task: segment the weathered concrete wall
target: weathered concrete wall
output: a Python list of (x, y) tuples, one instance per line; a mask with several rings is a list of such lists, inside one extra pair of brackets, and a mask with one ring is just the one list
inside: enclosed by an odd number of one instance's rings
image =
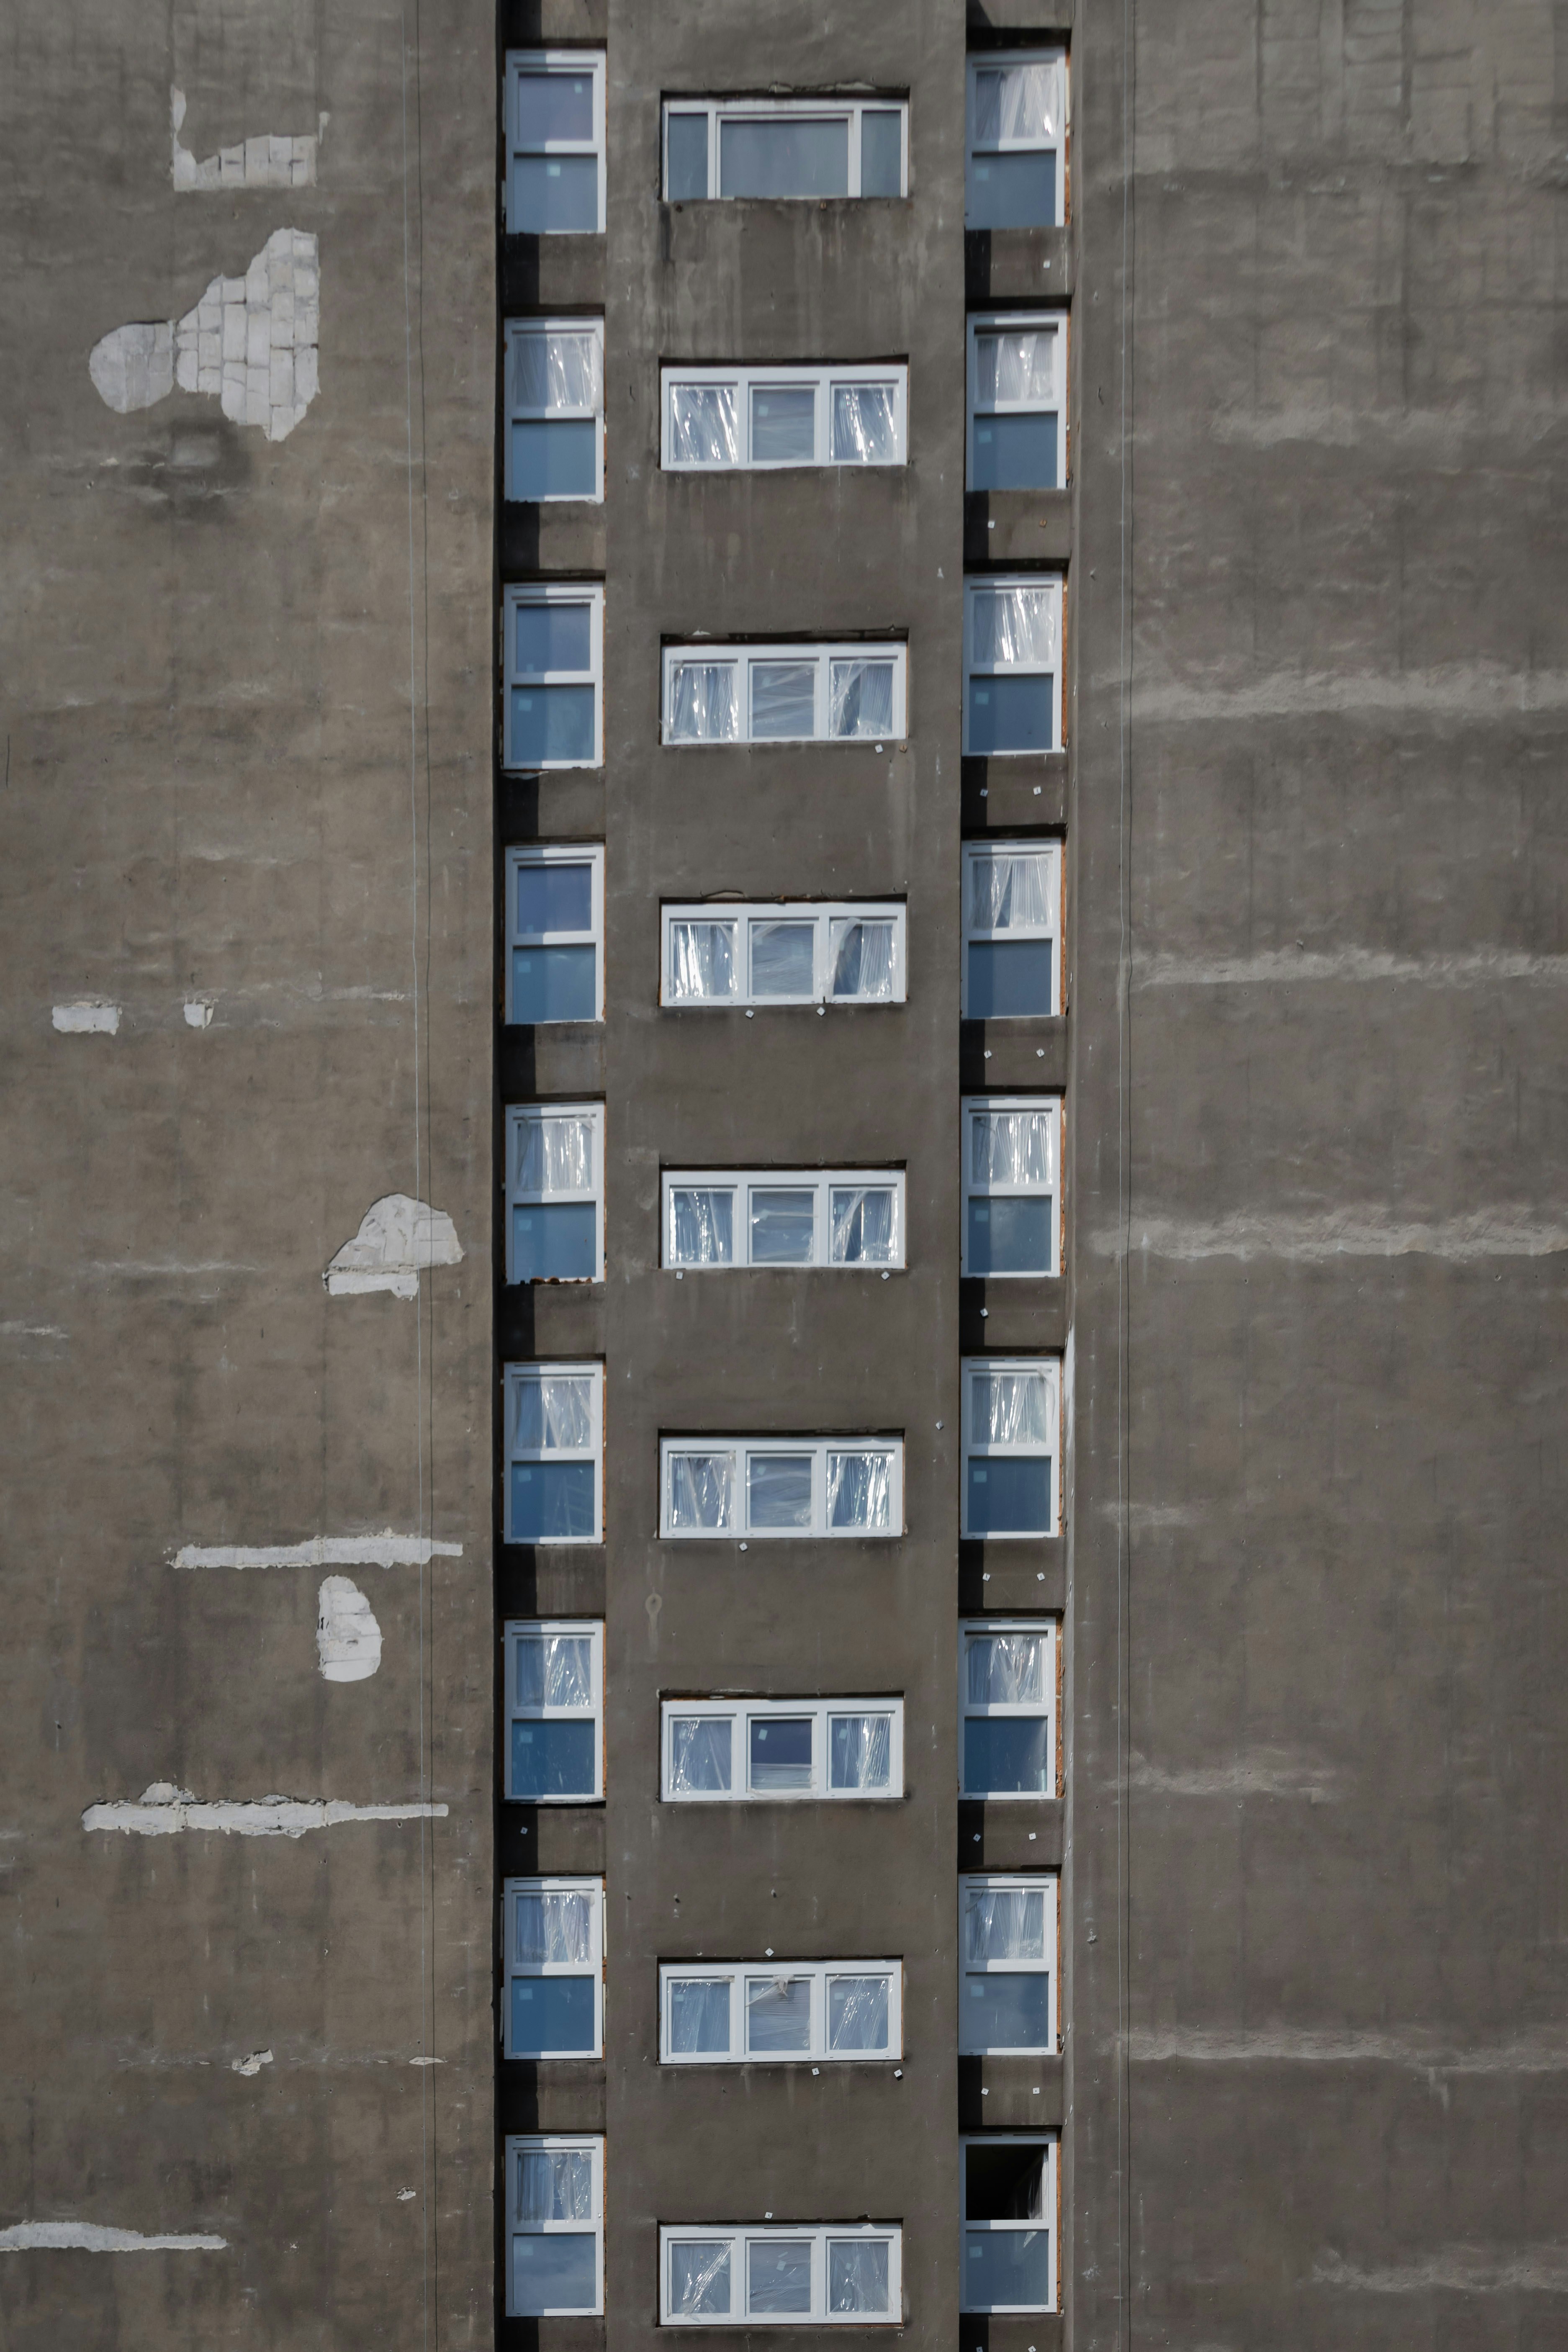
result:
[[(25, 0), (8, 12), (0, 90), (5, 169), (5, 782), (0, 797), (7, 1217), (5, 1321), (6, 1485), (0, 2232), (63, 2224), (89, 2245), (40, 2252), (0, 2234), (0, 2336), (17, 2347), (480, 2344), (491, 2336), (489, 1383), (494, 16), (464, 0), (407, 11), (257, 0), (229, 7), (59, 9)], [(215, 277), (238, 279), (280, 228), (319, 255), (319, 377), (289, 377), (299, 417), (277, 438), (269, 352), (255, 383), (116, 409), (95, 389), (89, 353), (120, 325), (181, 319)], [(420, 1295), (328, 1296), (322, 1272), (375, 1202), (400, 1193), (450, 1217), (463, 1257), (404, 1277)], [(313, 182), (174, 192), (170, 86), (186, 94), (182, 140), (197, 160), (264, 132), (321, 139)], [(326, 1800), (401, 1814), (259, 1836), (258, 1813), (85, 1815), (158, 1785), (210, 1804)], [(312, 289), (302, 267), (261, 290), (297, 366)], [(310, 1547), (277, 1566), (178, 1565), (179, 1549)], [(381, 1635), (340, 1588), (335, 1646), (318, 1652), (318, 1596), (329, 1574), (362, 1593)], [(57, 1027), (50, 1008), (91, 1000), (121, 1008), (114, 1034)], [(98, 2230), (215, 2242), (170, 2251), (91, 2251)]]

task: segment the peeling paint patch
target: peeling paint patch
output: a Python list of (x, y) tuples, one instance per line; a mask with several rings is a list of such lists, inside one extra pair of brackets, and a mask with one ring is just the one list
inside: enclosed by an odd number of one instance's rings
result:
[(415, 2056), (408, 2062), (411, 2065), (423, 2068), (444, 2064), (445, 2061), (437, 2057), (428, 2056)]
[(73, 1034), (117, 1034), (121, 1021), (121, 1008), (116, 1003), (90, 1001), (81, 1001), (54, 1005), (52, 1009), (52, 1025), (56, 1032)]
[[(1529, 1208), (1503, 1205), (1452, 1218), (1425, 1221), (1392, 1217), (1374, 1206), (1302, 1215), (1236, 1213), (1217, 1220), (1134, 1219), (1131, 1242), (1134, 1253), (1172, 1260), (1264, 1259), (1320, 1263), (1352, 1258), (1386, 1258), (1415, 1255), (1464, 1262), (1549, 1256), (1568, 1250), (1568, 1223), (1544, 1220)], [(1116, 1255), (1121, 1248), (1121, 1234), (1113, 1228), (1092, 1236), (1099, 1255)]]
[(331, 1260), (322, 1278), (331, 1296), (383, 1291), (411, 1300), (418, 1296), (418, 1272), (425, 1267), (460, 1263), (463, 1255), (450, 1216), (408, 1196), (398, 1193), (382, 1197), (367, 1211), (353, 1239), (343, 1244)]
[(254, 2051), (247, 2057), (231, 2061), (231, 2070), (243, 2077), (253, 2078), (260, 2074), (262, 2067), (274, 2063), (274, 2053), (270, 2048)]
[(315, 1537), (297, 1544), (281, 1546), (190, 1545), (180, 1548), (172, 1563), (176, 1570), (215, 1569), (263, 1570), (295, 1567), (375, 1566), (384, 1568), (429, 1565), (435, 1558), (461, 1558), (462, 1543), (395, 1535), (389, 1529), (357, 1536)]
[(302, 419), (319, 389), (320, 282), (318, 238), (312, 234), (281, 227), (252, 259), (244, 277), (212, 278), (195, 305), (175, 322), (128, 323), (102, 338), (89, 354), (89, 371), (102, 400), (119, 415), (138, 411), (161, 402), (174, 387), (219, 397), (224, 415), (236, 423), (260, 427), (270, 441), (282, 441)]
[(348, 1683), (366, 1678), (377, 1672), (382, 1654), (382, 1632), (366, 1597), (349, 1578), (331, 1576), (323, 1580), (320, 1589), (317, 1642), (321, 1675), (330, 1682)]
[(398, 2201), (405, 2202), (414, 2200), (418, 2193), (416, 2189), (409, 2188), (401, 2189), (398, 2193)]
[(1461, 2246), (1406, 2265), (1363, 2268), (1331, 2253), (1315, 2262), (1310, 2278), (1315, 2285), (1374, 2294), (1426, 2294), (1436, 2290), (1464, 2294), (1562, 2293), (1568, 2291), (1568, 2246), (1552, 2243), (1507, 2251)]
[(167, 1835), (188, 1830), (206, 1830), (243, 1835), (300, 1837), (313, 1830), (361, 1822), (404, 1822), (447, 1817), (447, 1804), (424, 1802), (401, 1805), (361, 1805), (341, 1801), (302, 1800), (272, 1795), (259, 1801), (204, 1801), (171, 1783), (153, 1783), (138, 1801), (102, 1801), (87, 1807), (81, 1818), (85, 1831), (113, 1831), (143, 1835)]
[(176, 193), (188, 193), (308, 186), (316, 184), (319, 146), (331, 117), (325, 112), (319, 114), (317, 134), (293, 137), (262, 133), (200, 161), (184, 145), (180, 136), (187, 109), (186, 97), (177, 86), (171, 87), (172, 183)]
[(0, 2252), (30, 2250), (71, 2250), (101, 2252), (132, 2252), (163, 2251), (222, 2251), (229, 2242), (220, 2235), (203, 2233), (145, 2234), (139, 2231), (74, 2221), (22, 2222), (0, 2230)]
[(204, 1030), (211, 1024), (214, 1009), (210, 1003), (203, 1000), (188, 1000), (184, 1004), (184, 1018), (186, 1025), (195, 1030)]

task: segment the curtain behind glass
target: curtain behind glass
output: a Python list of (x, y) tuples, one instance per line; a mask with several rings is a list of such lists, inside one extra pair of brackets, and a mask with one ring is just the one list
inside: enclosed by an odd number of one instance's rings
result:
[(1049, 857), (1043, 853), (997, 853), (971, 861), (971, 923), (973, 929), (993, 931), (1024, 928), (1050, 928), (1052, 919), (1049, 892)]
[(734, 1515), (735, 1458), (730, 1454), (677, 1454), (668, 1456), (669, 1517), (672, 1529), (725, 1529), (732, 1527)]
[(736, 665), (682, 660), (672, 667), (669, 735), (671, 741), (716, 742), (739, 740), (739, 721)]
[(994, 1371), (971, 1374), (971, 1444), (976, 1445), (1011, 1445), (1042, 1448), (1050, 1443), (1047, 1383), (1043, 1374), (1032, 1371)]
[(1043, 1704), (1045, 1699), (1045, 1639), (1038, 1634), (997, 1634), (973, 1638), (968, 1644), (967, 1685), (969, 1703), (973, 1706)]
[(970, 663), (976, 667), (1002, 667), (1023, 665), (1049, 667), (1055, 664), (1057, 650), (1057, 598), (1054, 589), (1031, 586), (988, 587), (972, 592)]
[(731, 2301), (731, 2243), (727, 2241), (675, 2242), (669, 2248), (670, 2279), (670, 2308), (674, 2315), (728, 2314)]
[(892, 734), (894, 664), (889, 659), (835, 660), (831, 665), (830, 693), (830, 733), (837, 739), (887, 737)]
[(1006, 1184), (1051, 1184), (1054, 1180), (1054, 1156), (1051, 1147), (1051, 1120), (1047, 1112), (1012, 1110), (971, 1114), (971, 1182), (976, 1185)]
[(513, 403), (517, 408), (538, 411), (587, 410), (597, 415), (603, 404), (599, 339), (590, 332), (553, 331), (519, 335), (513, 341)]
[(672, 1718), (670, 1729), (670, 1773), (672, 1789), (679, 1793), (726, 1792), (731, 1789), (731, 1725), (728, 1717), (683, 1717)]
[(582, 1376), (549, 1374), (516, 1382), (513, 1389), (513, 1450), (523, 1452), (580, 1451), (592, 1445), (592, 1380)]
[(830, 1451), (827, 1456), (827, 1523), (830, 1528), (851, 1528), (885, 1532), (890, 1525), (890, 1462), (883, 1454), (837, 1454)]
[(728, 2052), (730, 2033), (730, 1986), (728, 1980), (678, 1981), (670, 1986), (670, 2045), (673, 2055)]
[(888, 1787), (890, 1769), (891, 1723), (888, 1716), (853, 1715), (830, 1718), (830, 1758), (831, 1785), (836, 1789)]
[(1003, 142), (1049, 142), (1058, 136), (1058, 69), (1054, 63), (1037, 63), (983, 69), (975, 77), (975, 144), (994, 145)]
[(890, 1265), (895, 1257), (895, 1194), (888, 1188), (834, 1188), (830, 1194), (832, 1263)]
[(739, 463), (736, 397), (732, 385), (674, 385), (670, 389), (670, 445), (672, 462), (678, 465), (732, 467)]
[(889, 2301), (889, 2247), (886, 2243), (841, 2242), (829, 2242), (829, 2309), (841, 2313), (887, 2314)]
[(518, 2219), (523, 2222), (589, 2221), (593, 2220), (592, 2154), (586, 2150), (524, 2150), (521, 2157), (521, 2195)]
[(1055, 395), (1055, 330), (977, 334), (975, 341), (977, 405), (989, 410), (999, 403), (1048, 404)]
[(855, 998), (871, 1001), (890, 1001), (894, 992), (895, 970), (895, 924), (886, 919), (845, 922), (835, 927), (831, 993), (836, 998)]
[(548, 1891), (516, 1897), (516, 1954), (519, 1962), (564, 1966), (588, 1961), (591, 1950), (591, 1896), (584, 1891)]
[(833, 387), (832, 457), (838, 463), (890, 464), (898, 461), (895, 388), (882, 385), (841, 385)]
[(826, 1986), (827, 2044), (829, 2051), (886, 2051), (889, 2043), (889, 1985), (885, 1977), (841, 1977), (830, 1979)]
[(516, 1643), (516, 1676), (517, 1704), (525, 1709), (547, 1706), (589, 1711), (592, 1704), (592, 1638), (571, 1635), (521, 1636)]
[(593, 1120), (584, 1117), (553, 1115), (525, 1119), (520, 1123), (520, 1162), (516, 1180), (520, 1191), (545, 1195), (589, 1192), (593, 1186)]
[(733, 1193), (727, 1190), (680, 1187), (670, 1192), (671, 1254), (675, 1263), (681, 1265), (728, 1265), (733, 1262)]
[(672, 922), (669, 936), (669, 985), (671, 1000), (725, 1001), (735, 993), (735, 925), (731, 922)]
[(1045, 1957), (1045, 1893), (1018, 1889), (972, 1890), (966, 1913), (967, 1962), (972, 1966), (1007, 1960), (1043, 1960)]

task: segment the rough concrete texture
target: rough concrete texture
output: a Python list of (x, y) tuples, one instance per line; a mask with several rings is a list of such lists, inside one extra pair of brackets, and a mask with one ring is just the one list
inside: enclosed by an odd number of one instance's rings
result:
[[(310, 0), (77, 11), (21, 0), (8, 11), (0, 93), (5, 177), (4, 786), (0, 797), (7, 1217), (5, 1291), (6, 1546), (0, 1877), (0, 2336), (10, 2347), (466, 2346), (491, 2336), (489, 992), (494, 16), (466, 0), (345, 10)], [(321, 393), (279, 446), (177, 384), (155, 410), (115, 415), (94, 391), (88, 354), (117, 321), (172, 320), (288, 228), (321, 246)], [(419, 1298), (329, 1297), (321, 1271), (375, 1201), (437, 1203), (463, 1254), (414, 1276)], [(195, 155), (333, 117), (318, 184), (176, 194), (170, 178), (170, 86)], [(329, 1665), (381, 1643), (378, 1670), (344, 1683), (321, 1672)]]

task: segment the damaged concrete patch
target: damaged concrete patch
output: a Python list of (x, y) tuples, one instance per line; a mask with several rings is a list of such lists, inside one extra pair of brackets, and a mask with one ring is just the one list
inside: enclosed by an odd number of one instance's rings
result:
[(274, 2054), (270, 2047), (253, 2052), (244, 2058), (231, 2061), (231, 2070), (243, 2077), (253, 2078), (258, 2074), (263, 2067), (274, 2063)]
[(74, 2221), (21, 2222), (0, 2230), (0, 2252), (31, 2250), (63, 2250), (116, 2252), (226, 2250), (228, 2242), (221, 2236), (208, 2233), (173, 2233), (145, 2234), (135, 2231)]
[(319, 115), (317, 134), (300, 136), (259, 134), (200, 161), (183, 142), (180, 135), (186, 112), (185, 94), (176, 86), (171, 88), (172, 182), (177, 194), (264, 188), (276, 189), (313, 185), (316, 182), (319, 146), (330, 118), (325, 112)]
[(171, 1783), (153, 1783), (138, 1801), (102, 1801), (87, 1807), (81, 1818), (86, 1831), (119, 1831), (128, 1834), (167, 1835), (188, 1830), (206, 1830), (249, 1836), (286, 1836), (296, 1839), (313, 1830), (361, 1822), (405, 1822), (447, 1817), (446, 1803), (417, 1802), (402, 1805), (359, 1805), (342, 1801), (289, 1799), (275, 1794), (259, 1801), (205, 1801)]
[(83, 1001), (54, 1005), (52, 1009), (52, 1026), (58, 1033), (73, 1034), (117, 1034), (121, 1024), (121, 1009), (118, 1004), (100, 1002)]
[(424, 1567), (437, 1558), (461, 1558), (464, 1549), (460, 1543), (394, 1534), (389, 1528), (374, 1533), (334, 1537), (318, 1536), (292, 1545), (272, 1546), (219, 1545), (212, 1546), (186, 1545), (175, 1554), (173, 1564), (178, 1570), (209, 1569), (261, 1570), (294, 1567), (375, 1566), (386, 1569), (405, 1566)]
[(411, 1299), (417, 1296), (419, 1271), (426, 1267), (460, 1263), (463, 1254), (449, 1215), (409, 1196), (393, 1193), (375, 1202), (366, 1213), (354, 1237), (337, 1251), (322, 1276), (331, 1296), (381, 1291)]
[(270, 441), (281, 441), (300, 423), (319, 388), (320, 281), (318, 240), (313, 234), (281, 227), (252, 259), (244, 277), (212, 278), (195, 305), (175, 322), (128, 323), (102, 338), (89, 355), (89, 374), (102, 399), (115, 413), (127, 414), (153, 405), (174, 388), (216, 396), (226, 415), (236, 423), (260, 427)]
[(348, 1577), (331, 1576), (323, 1579), (320, 1589), (317, 1643), (321, 1674), (327, 1681), (344, 1683), (367, 1678), (377, 1671), (382, 1654), (382, 1632), (366, 1597)]

